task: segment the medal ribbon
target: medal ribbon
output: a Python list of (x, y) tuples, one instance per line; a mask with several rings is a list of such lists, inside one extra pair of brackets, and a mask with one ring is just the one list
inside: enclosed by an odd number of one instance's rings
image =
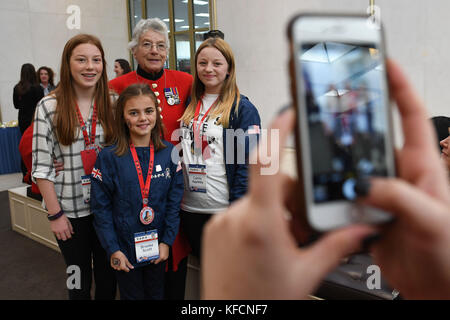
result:
[(92, 120), (91, 133), (91, 140), (89, 140), (89, 138), (88, 134), (86, 130), (86, 126), (83, 120), (78, 104), (76, 104), (76, 109), (79, 122), (81, 129), (83, 133), (85, 144), (85, 149), (92, 145), (93, 146), (95, 145), (96, 129), (97, 120), (97, 116), (96, 103), (94, 103)]
[(204, 121), (211, 109), (213, 109), (217, 104), (219, 99), (218, 97), (206, 112), (200, 121), (197, 126), (197, 121), (199, 116), (201, 107), (203, 103), (201, 98), (198, 102), (195, 113), (194, 117), (193, 126), (194, 140), (194, 144), (197, 148), (201, 147), (200, 130), (201, 127)]
[(146, 180), (144, 185), (142, 170), (136, 150), (133, 144), (134, 143), (130, 143), (130, 149), (134, 162), (135, 167), (137, 172), (143, 201), (143, 208), (147, 207), (151, 180), (153, 168), (154, 158), (154, 148), (153, 143), (150, 143), (150, 153), (149, 166)]

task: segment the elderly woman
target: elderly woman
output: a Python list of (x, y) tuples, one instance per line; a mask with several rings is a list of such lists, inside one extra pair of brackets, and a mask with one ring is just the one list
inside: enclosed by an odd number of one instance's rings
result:
[(191, 87), (193, 80), (192, 76), (186, 73), (174, 70), (163, 69), (168, 56), (169, 48), (168, 30), (164, 22), (157, 18), (142, 20), (138, 23), (133, 31), (132, 41), (128, 45), (138, 63), (137, 70), (111, 80), (108, 85), (119, 95), (127, 86), (136, 83), (147, 83), (152, 89), (157, 97), (163, 120), (166, 130), (163, 137), (174, 144), (178, 144), (178, 140), (171, 140), (172, 132), (179, 127), (179, 120), (184, 113), (186, 101), (190, 94)]
[[(119, 95), (125, 88), (134, 83), (145, 83), (149, 85), (157, 97), (165, 130), (164, 139), (174, 144), (178, 143), (177, 135), (172, 139), (172, 132), (180, 127), (179, 119), (183, 116), (186, 106), (186, 101), (190, 94), (193, 79), (191, 75), (180, 71), (165, 69), (164, 67), (169, 51), (169, 46), (168, 30), (166, 24), (158, 18), (141, 20), (133, 30), (132, 40), (128, 45), (138, 63), (137, 70), (116, 78), (109, 82), (109, 87)], [(189, 246), (180, 232), (170, 250), (171, 252), (168, 262), (168, 271), (166, 275), (166, 299), (184, 299), (185, 279), (187, 267), (187, 256), (190, 250)]]

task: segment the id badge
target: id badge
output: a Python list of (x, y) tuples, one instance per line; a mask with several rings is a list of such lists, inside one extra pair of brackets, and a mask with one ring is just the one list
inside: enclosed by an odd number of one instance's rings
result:
[(206, 193), (206, 165), (194, 164), (189, 164), (188, 172), (189, 182), (189, 190), (192, 192), (197, 192)]
[(91, 174), (97, 158), (97, 149), (93, 148), (91, 149), (84, 150), (80, 152), (84, 169), (86, 175), (90, 175)]
[(90, 201), (91, 180), (91, 176), (90, 175), (86, 175), (81, 177), (82, 188), (83, 196), (84, 203), (88, 204)]
[(155, 260), (159, 258), (159, 249), (157, 229), (147, 231), (134, 234), (134, 238), (136, 254), (137, 263), (141, 263), (150, 261)]

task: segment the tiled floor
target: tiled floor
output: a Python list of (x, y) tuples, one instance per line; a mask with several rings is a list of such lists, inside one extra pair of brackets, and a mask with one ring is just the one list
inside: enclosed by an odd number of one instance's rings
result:
[(9, 189), (18, 187), (22, 186), (26, 186), (27, 185), (22, 183), (22, 173), (12, 173), (14, 174), (10, 174), (0, 175), (0, 191), (5, 191)]

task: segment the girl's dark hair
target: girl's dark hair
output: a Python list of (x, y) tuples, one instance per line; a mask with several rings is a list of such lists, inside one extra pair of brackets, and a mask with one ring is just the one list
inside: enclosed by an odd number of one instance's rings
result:
[(156, 122), (154, 127), (151, 132), (151, 139), (156, 151), (166, 148), (161, 138), (164, 131), (164, 126), (161, 119), (157, 99), (154, 93), (146, 83), (137, 83), (129, 86), (120, 94), (115, 106), (115, 142), (116, 146), (115, 153), (118, 156), (123, 156), (129, 151), (130, 137), (129, 129), (124, 118), (124, 111), (126, 103), (132, 98), (144, 95), (150, 97), (153, 102), (154, 102), (156, 115)]
[(42, 70), (46, 70), (48, 74), (49, 79), (48, 81), (53, 87), (54, 85), (54, 74), (53, 70), (49, 67), (45, 66), (43, 66), (39, 68), (36, 73), (38, 81), (39, 82), (41, 81), (40, 76), (40, 71)]
[(21, 95), (25, 94), (30, 88), (31, 86), (38, 85), (38, 80), (36, 76), (36, 72), (34, 66), (29, 63), (25, 63), (27, 64), (23, 64), (21, 68), (21, 72), (20, 81), (17, 83), (16, 88), (18, 94)]
[(123, 59), (116, 59), (115, 62), (118, 62), (121, 67), (123, 70), (122, 76), (132, 71), (130, 65), (127, 60)]

